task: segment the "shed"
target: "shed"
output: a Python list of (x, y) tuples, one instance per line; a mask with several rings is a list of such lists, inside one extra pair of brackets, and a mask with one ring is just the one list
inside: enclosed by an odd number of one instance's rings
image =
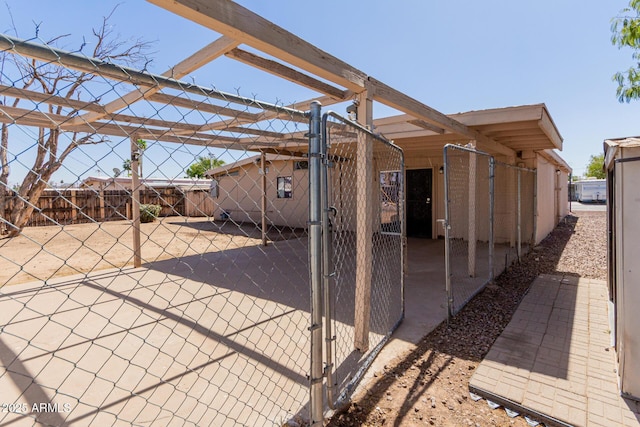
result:
[(640, 323), (640, 270), (638, 263), (640, 256), (640, 246), (638, 242), (640, 235), (640, 198), (637, 185), (640, 180), (640, 136), (620, 139), (604, 140), (605, 168), (607, 173), (608, 243), (608, 275), (610, 298), (614, 307), (615, 342), (618, 356), (621, 393), (625, 396), (640, 400), (640, 335), (637, 330)]

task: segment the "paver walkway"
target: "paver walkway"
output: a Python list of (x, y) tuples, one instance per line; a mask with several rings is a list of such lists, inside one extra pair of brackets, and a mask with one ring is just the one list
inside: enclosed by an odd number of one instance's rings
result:
[(546, 424), (596, 427), (613, 426), (640, 427), (640, 403), (620, 397), (617, 379), (615, 350), (611, 346), (608, 315), (607, 286), (603, 281), (567, 276), (541, 275), (536, 279), (508, 325), (478, 368), (470, 382), (470, 391)]

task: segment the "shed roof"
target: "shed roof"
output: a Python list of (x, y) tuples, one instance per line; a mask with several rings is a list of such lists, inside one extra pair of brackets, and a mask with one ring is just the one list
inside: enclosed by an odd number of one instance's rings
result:
[[(211, 169), (207, 170), (205, 174), (207, 176), (213, 177), (229, 173), (234, 170), (249, 166), (252, 166), (260, 162), (261, 155), (258, 155), (249, 157)], [(304, 157), (265, 153), (265, 161), (270, 162), (281, 160), (281, 161), (302, 160), (308, 160)]]
[(620, 148), (633, 148), (640, 147), (640, 136), (633, 137), (619, 138), (613, 139), (609, 139), (605, 140), (603, 145), (604, 147), (605, 160), (604, 161), (604, 168), (608, 170), (612, 167), (613, 163), (619, 152)]

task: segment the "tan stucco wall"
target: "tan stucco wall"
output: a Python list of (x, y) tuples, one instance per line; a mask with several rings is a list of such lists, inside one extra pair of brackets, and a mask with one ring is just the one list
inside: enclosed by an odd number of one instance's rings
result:
[[(277, 160), (270, 163), (267, 175), (267, 216), (269, 224), (305, 228), (308, 220), (308, 170), (293, 171), (293, 160)], [(233, 220), (241, 222), (251, 222), (257, 225), (261, 223), (261, 185), (258, 165), (250, 164), (241, 169), (238, 176), (224, 176), (219, 178), (219, 196), (216, 201), (215, 218), (220, 220), (222, 211), (228, 212)], [(537, 214), (536, 243), (543, 239), (568, 212), (567, 173), (556, 174), (556, 167), (540, 156), (536, 156), (537, 176)], [(356, 190), (356, 166), (354, 161), (346, 159), (335, 163), (330, 173), (333, 181), (333, 204), (339, 212), (335, 220), (345, 230), (354, 230), (359, 205)], [(495, 188), (497, 194), (495, 208), (495, 243), (515, 243), (516, 182), (517, 178), (515, 172), (496, 173)], [(429, 168), (433, 169), (432, 225), (433, 239), (443, 235), (443, 228), (436, 220), (445, 218), (444, 175), (437, 173), (443, 164), (443, 157), (407, 156), (405, 160), (406, 170)], [(477, 239), (487, 241), (489, 233), (487, 185), (489, 172), (484, 156), (478, 156), (476, 205), (480, 212), (477, 217)], [(522, 194), (522, 237), (525, 242), (533, 233), (533, 204), (531, 194)], [(293, 198), (280, 200), (276, 197), (277, 176), (293, 176)], [(374, 230), (380, 227), (380, 194), (379, 175), (373, 173)], [(458, 206), (464, 219), (453, 237), (467, 238), (468, 197), (462, 197), (464, 206)]]
[(538, 172), (537, 173), (537, 213), (538, 219), (536, 237), (536, 244), (543, 239), (551, 232), (561, 219), (565, 217), (568, 213), (568, 174), (563, 171), (557, 174), (555, 165), (538, 155), (536, 160)]
[[(308, 217), (308, 170), (293, 170), (294, 160), (275, 160), (268, 165), (267, 178), (267, 223), (272, 225), (305, 228)], [(218, 177), (218, 197), (215, 201), (215, 220), (221, 220), (223, 211), (227, 212), (233, 221), (253, 223), (257, 226), (261, 226), (261, 205), (262, 195), (260, 170), (257, 164), (250, 164), (240, 169), (237, 176), (224, 176)], [(277, 177), (292, 176), (292, 198), (277, 198)]]

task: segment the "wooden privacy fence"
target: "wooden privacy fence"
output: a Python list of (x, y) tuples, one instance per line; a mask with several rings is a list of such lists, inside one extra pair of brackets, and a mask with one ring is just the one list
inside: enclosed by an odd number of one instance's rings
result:
[[(71, 224), (132, 219), (131, 206), (131, 192), (126, 190), (101, 190), (72, 188), (74, 189), (46, 189), (37, 202), (27, 226), (40, 226), (60, 224)], [(203, 189), (191, 190), (184, 190), (180, 188), (163, 188), (159, 189), (144, 189), (140, 191), (140, 204), (155, 204), (161, 206), (160, 216), (184, 216), (191, 217), (212, 216), (214, 211), (214, 203), (208, 191)], [(7, 219), (20, 197), (14, 193), (7, 196), (3, 217)]]

